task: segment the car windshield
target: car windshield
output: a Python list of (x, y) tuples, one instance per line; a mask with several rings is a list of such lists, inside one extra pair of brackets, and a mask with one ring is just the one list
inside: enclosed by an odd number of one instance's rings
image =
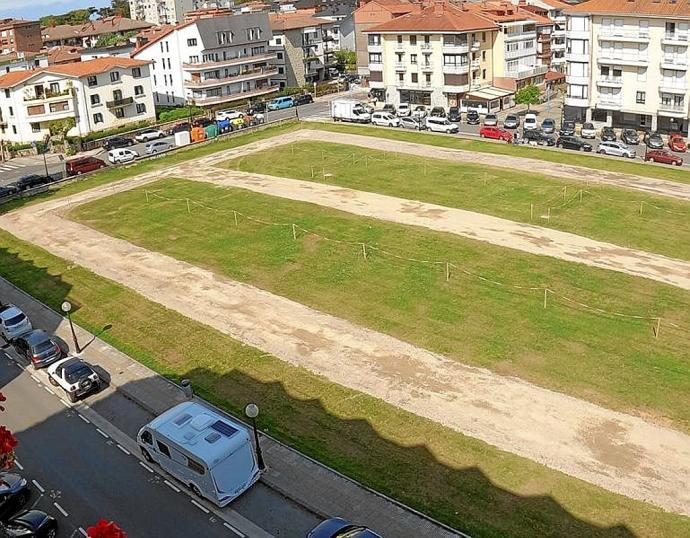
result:
[(20, 313), (13, 317), (6, 320), (5, 322), (6, 326), (14, 326), (23, 322), (26, 318), (26, 316), (22, 313)]
[(357, 526), (348, 526), (343, 529), (335, 534), (333, 538), (356, 538), (360, 536), (367, 530), (365, 527)]
[(91, 374), (90, 368), (85, 365), (80, 365), (66, 372), (65, 378), (67, 382), (72, 383), (76, 383), (81, 379), (87, 377)]

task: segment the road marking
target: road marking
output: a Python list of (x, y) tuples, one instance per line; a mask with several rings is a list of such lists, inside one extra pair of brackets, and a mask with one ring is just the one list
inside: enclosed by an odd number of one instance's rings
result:
[(99, 428), (96, 428), (96, 431), (105, 438), (109, 438), (109, 435), (104, 432)]
[(179, 493), (181, 490), (178, 488), (173, 484), (167, 480), (163, 480), (165, 484), (176, 492)]
[(71, 406), (66, 402), (60, 398), (59, 399), (59, 400), (66, 408), (71, 409)]
[(68, 514), (57, 502), (53, 502), (54, 506), (61, 512), (64, 517), (68, 517)]
[(129, 451), (119, 444), (116, 443), (117, 448), (121, 450), (124, 453), (128, 455), (132, 455), (131, 454)]
[(37, 489), (42, 493), (45, 493), (45, 490), (35, 479), (31, 481)]
[(151, 473), (155, 472), (152, 469), (144, 463), (140, 461), (139, 464), (144, 468)]
[(32, 379), (38, 383), (41, 383), (40, 379), (34, 374), (32, 372), (30, 375)]
[(81, 414), (78, 415), (80, 419), (81, 419), (88, 424), (90, 424), (90, 420), (89, 420)]
[(204, 512), (208, 514), (210, 511), (206, 508), (193, 499), (191, 499), (191, 503)]
[(24, 469), (24, 468), (15, 458), (14, 463), (20, 471)]
[(88, 538), (88, 535), (86, 531), (81, 527), (78, 528), (78, 529), (81, 534), (85, 537)]
[(228, 523), (224, 521), (223, 525), (234, 533), (241, 538), (246, 538), (246, 535), (245, 535)]
[(47, 392), (52, 395), (55, 395), (55, 393), (50, 389), (46, 386), (43, 386), (43, 389)]

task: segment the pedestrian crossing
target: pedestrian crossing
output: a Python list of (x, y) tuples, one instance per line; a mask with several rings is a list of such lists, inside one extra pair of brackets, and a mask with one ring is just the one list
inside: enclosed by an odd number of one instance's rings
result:
[(27, 163), (0, 162), (0, 172), (5, 171), (10, 171), (18, 169), (27, 166)]

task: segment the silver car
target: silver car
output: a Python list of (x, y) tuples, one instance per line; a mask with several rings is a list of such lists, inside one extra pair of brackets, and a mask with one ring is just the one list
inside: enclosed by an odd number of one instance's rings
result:
[(483, 123), (485, 126), (497, 126), (498, 124), (498, 119), (496, 115), (494, 114), (486, 114), (484, 118)]
[(400, 127), (407, 129), (417, 130), (421, 130), (425, 129), (424, 120), (419, 120), (413, 117), (400, 117)]
[(159, 140), (158, 141), (148, 142), (145, 146), (145, 150), (147, 154), (155, 154), (164, 152), (170, 150), (173, 146), (171, 143)]
[(631, 149), (623, 143), (619, 142), (611, 141), (602, 141), (597, 148), (597, 152), (601, 154), (607, 155), (624, 157), (631, 158), (635, 158), (636, 154), (635, 150)]
[(33, 328), (29, 319), (19, 308), (12, 304), (0, 305), (0, 333), (7, 342), (11, 342), (23, 335), (33, 330)]

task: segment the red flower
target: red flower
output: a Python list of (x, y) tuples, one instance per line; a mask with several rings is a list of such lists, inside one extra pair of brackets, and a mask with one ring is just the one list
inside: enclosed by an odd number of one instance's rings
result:
[(4, 426), (0, 426), (0, 455), (4, 455), (13, 452), (14, 448), (17, 446), (18, 442), (12, 433)]
[(122, 529), (113, 522), (102, 519), (97, 522), (97, 525), (87, 528), (87, 535), (91, 538), (127, 538), (127, 536)]

